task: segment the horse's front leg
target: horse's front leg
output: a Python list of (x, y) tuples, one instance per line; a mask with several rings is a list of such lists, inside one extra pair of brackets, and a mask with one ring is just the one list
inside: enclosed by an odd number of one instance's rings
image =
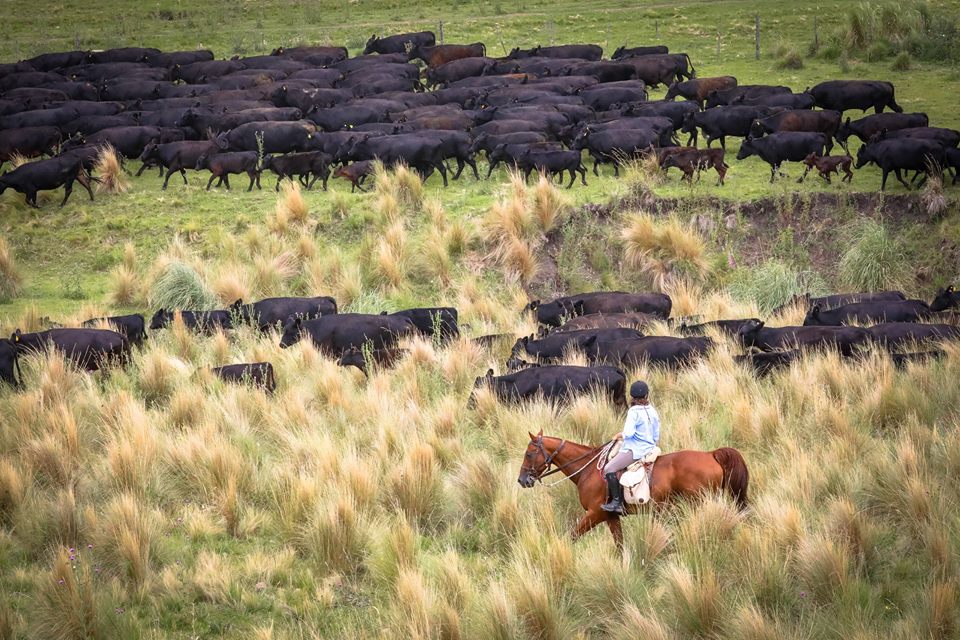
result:
[(583, 535), (608, 518), (608, 514), (600, 510), (588, 510), (582, 518), (578, 522), (571, 533), (571, 540), (576, 541)]
[(620, 517), (616, 516), (608, 518), (606, 522), (614, 539), (618, 553), (623, 557), (624, 551), (624, 545), (621, 521)]

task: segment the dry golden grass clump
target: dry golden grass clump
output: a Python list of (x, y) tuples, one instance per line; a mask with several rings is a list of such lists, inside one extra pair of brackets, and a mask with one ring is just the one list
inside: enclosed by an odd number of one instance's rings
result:
[(97, 178), (96, 189), (97, 193), (109, 193), (118, 194), (126, 192), (129, 188), (130, 184), (123, 168), (121, 159), (112, 145), (106, 144), (100, 148), (93, 170), (94, 174)]
[(309, 215), (309, 208), (303, 195), (299, 182), (295, 180), (288, 180), (283, 182), (274, 211), (275, 228), (270, 229), (277, 233), (284, 233), (289, 224), (303, 225), (307, 222)]
[(707, 253), (706, 242), (699, 233), (689, 225), (681, 222), (674, 217), (660, 220), (646, 213), (637, 213), (630, 217), (622, 233), (626, 261), (629, 266), (647, 275), (655, 286), (662, 290), (670, 285), (679, 277), (699, 277), (707, 267)]
[(0, 300), (9, 300), (19, 295), (22, 291), (22, 287), (23, 281), (22, 276), (16, 264), (12, 249), (5, 238), (0, 235)]

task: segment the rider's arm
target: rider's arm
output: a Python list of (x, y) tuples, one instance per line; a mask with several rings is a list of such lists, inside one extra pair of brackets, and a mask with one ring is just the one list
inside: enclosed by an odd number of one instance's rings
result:
[(622, 437), (626, 439), (634, 436), (638, 428), (638, 421), (641, 417), (638, 411), (631, 409), (627, 414), (623, 428)]

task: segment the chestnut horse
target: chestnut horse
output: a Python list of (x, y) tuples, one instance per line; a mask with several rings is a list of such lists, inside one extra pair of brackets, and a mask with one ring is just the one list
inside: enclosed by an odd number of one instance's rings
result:
[[(553, 473), (562, 472), (577, 486), (580, 502), (586, 513), (575, 526), (571, 534), (574, 541), (599, 524), (606, 521), (619, 551), (623, 551), (623, 538), (619, 514), (605, 512), (600, 508), (607, 498), (607, 486), (602, 474), (602, 457), (609, 442), (597, 448), (554, 437), (544, 436), (541, 430), (537, 435), (529, 434), (530, 442), (526, 450), (518, 481), (522, 487), (530, 488), (539, 480)], [(710, 452), (694, 451), (679, 451), (659, 456), (655, 462), (650, 481), (650, 492), (653, 505), (658, 506), (674, 496), (694, 496), (708, 490), (726, 489), (742, 511), (747, 506), (748, 470), (741, 454), (734, 448), (721, 448)], [(636, 513), (636, 505), (627, 505), (628, 513)]]

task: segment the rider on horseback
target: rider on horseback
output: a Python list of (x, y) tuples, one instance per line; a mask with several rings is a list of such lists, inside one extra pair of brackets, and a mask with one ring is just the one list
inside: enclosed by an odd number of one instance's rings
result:
[(660, 421), (657, 411), (649, 402), (649, 387), (644, 381), (637, 381), (630, 386), (631, 405), (626, 418), (622, 434), (618, 435), (618, 439), (622, 439), (621, 451), (605, 465), (604, 472), (607, 483), (610, 500), (601, 506), (604, 511), (621, 514), (625, 513), (622, 487), (619, 482), (618, 473), (637, 460), (645, 458), (657, 447), (660, 434)]

